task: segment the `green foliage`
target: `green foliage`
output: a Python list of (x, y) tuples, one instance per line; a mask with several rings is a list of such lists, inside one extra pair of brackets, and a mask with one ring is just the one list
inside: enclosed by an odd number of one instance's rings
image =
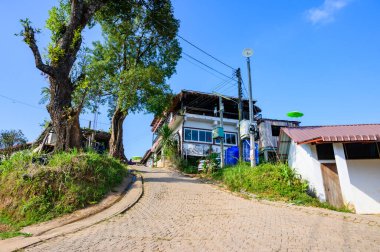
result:
[[(12, 147), (18, 145), (22, 145), (27, 143), (27, 139), (24, 135), (21, 130), (4, 130), (0, 132), (0, 154), (2, 154), (6, 157), (10, 155), (12, 152)], [(0, 162), (1, 160), (1, 155), (0, 157)]]
[(70, 8), (70, 1), (65, 0), (61, 0), (59, 1), (59, 5), (57, 8), (56, 6), (52, 7), (53, 8), (49, 10), (49, 16), (47, 20), (46, 21), (46, 28), (50, 29), (52, 36), (51, 34), (52, 43), (57, 43), (62, 36), (65, 32), (66, 31), (66, 27), (69, 21), (70, 13), (71, 9)]
[(219, 167), (219, 163), (220, 163), (218, 159), (219, 155), (216, 153), (210, 153), (206, 158), (206, 162), (203, 163), (203, 172), (208, 174), (211, 173), (215, 172), (218, 167)]
[[(172, 93), (169, 86), (165, 82), (175, 71), (175, 67), (180, 57), (181, 49), (176, 38), (179, 22), (174, 17), (170, 1), (166, 0), (144, 1), (139, 2), (127, 1), (107, 4), (97, 15), (96, 20), (101, 24), (105, 43), (95, 42), (91, 66), (93, 79), (101, 82), (103, 93), (108, 94), (107, 101), (110, 105), (110, 116), (116, 107), (125, 113), (145, 111), (161, 115), (171, 101)], [(159, 22), (163, 22), (168, 26), (164, 30)]]
[(165, 124), (159, 129), (158, 133), (158, 137), (160, 137), (160, 142), (164, 151), (164, 155), (166, 155), (171, 154), (171, 150), (175, 145), (175, 143), (172, 134), (173, 136), (173, 130), (167, 125), (169, 124)]
[(46, 166), (40, 165), (32, 160), (37, 156), (27, 151), (17, 153), (0, 164), (0, 225), (8, 225), (12, 229), (5, 232), (13, 232), (18, 231), (21, 227), (38, 222), (45, 221), (80, 208), (99, 202), (107, 192), (120, 183), (126, 174), (126, 167), (118, 161), (106, 155), (101, 155), (91, 152), (85, 153), (74, 150), (71, 152), (64, 152), (53, 155)]
[(37, 28), (33, 28), (32, 25), (31, 21), (27, 18), (25, 19), (21, 19), (20, 22), (23, 28), (24, 29), (20, 32), (15, 34), (17, 36), (23, 37), (23, 41), (27, 44), (30, 45), (31, 43), (34, 39), (34, 35), (40, 33), (41, 31), (41, 30)]
[(173, 162), (177, 169), (185, 173), (190, 174), (196, 174), (198, 173), (198, 169), (196, 165), (194, 164), (193, 164), (187, 160), (182, 158), (177, 155), (177, 156), (171, 158)]
[(25, 144), (27, 141), (26, 137), (24, 135), (21, 130), (4, 130), (0, 132), (0, 148), (7, 148), (12, 147), (19, 144)]
[(63, 49), (58, 46), (51, 44), (49, 44), (48, 47), (48, 56), (49, 60), (53, 63), (56, 63), (64, 56), (65, 52)]
[[(71, 9), (70, 6), (70, 1), (66, 0), (59, 0), (59, 7), (53, 6), (49, 11), (49, 16), (46, 22), (46, 26), (51, 32), (51, 42), (49, 43), (47, 51), (48, 51), (47, 57), (52, 64), (56, 64), (65, 56), (65, 52), (59, 44), (60, 38), (61, 40), (66, 31), (69, 22)], [(82, 28), (78, 28), (79, 36), (80, 36)], [(77, 37), (75, 44), (79, 41)], [(75, 37), (73, 40), (74, 41)]]
[(234, 167), (226, 168), (218, 171), (212, 174), (212, 178), (220, 181), (233, 191), (243, 191), (253, 193), (259, 198), (289, 202), (299, 205), (304, 205), (320, 207), (343, 211), (349, 211), (346, 209), (337, 209), (325, 203), (320, 202), (317, 198), (313, 197), (309, 191), (308, 182), (299, 178), (295, 171), (285, 164), (280, 163), (276, 164), (264, 163), (252, 169), (248, 164), (240, 164)]

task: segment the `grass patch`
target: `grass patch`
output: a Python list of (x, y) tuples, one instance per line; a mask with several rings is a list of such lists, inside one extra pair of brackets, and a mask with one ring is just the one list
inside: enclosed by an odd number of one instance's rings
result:
[(8, 232), (0, 232), (0, 240), (6, 239), (18, 236), (30, 237), (31, 235), (31, 234), (19, 232), (17, 231), (12, 231)]
[(56, 154), (51, 157), (46, 165), (40, 165), (35, 155), (28, 151), (20, 152), (14, 155), (0, 164), (0, 238), (2, 239), (22, 234), (18, 232), (22, 227), (36, 223), (49, 220), (56, 217), (99, 202), (111, 189), (121, 183), (123, 178), (126, 174), (126, 167), (118, 161), (105, 155), (101, 155), (91, 152), (82, 153), (75, 150), (71, 152), (65, 152)]
[(208, 176), (208, 177), (221, 182), (227, 186), (229, 190), (241, 192), (243, 191), (255, 194), (259, 198), (271, 200), (282, 201), (292, 203), (298, 205), (310, 206), (326, 208), (337, 211), (350, 212), (347, 208), (338, 209), (324, 202), (320, 202), (315, 196), (314, 192), (310, 191), (309, 186), (307, 181), (301, 179), (299, 175), (286, 164), (274, 164), (266, 163), (253, 168), (246, 164), (240, 164), (236, 166), (219, 170)]

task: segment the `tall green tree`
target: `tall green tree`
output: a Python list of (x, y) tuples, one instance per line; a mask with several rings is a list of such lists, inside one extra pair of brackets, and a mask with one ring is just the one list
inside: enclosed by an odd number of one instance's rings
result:
[(26, 144), (27, 140), (27, 139), (24, 135), (21, 130), (2, 130), (0, 133), (0, 149), (3, 149), (3, 151), (7, 157), (10, 153), (11, 155), (11, 148), (16, 145), (25, 144)]
[(110, 104), (111, 126), (110, 155), (124, 160), (123, 131), (123, 123), (128, 114), (140, 111), (146, 111), (161, 114), (170, 103), (172, 97), (170, 87), (166, 83), (167, 79), (175, 72), (175, 68), (181, 54), (181, 49), (176, 38), (180, 21), (174, 18), (172, 6), (170, 0), (155, 0), (153, 1), (136, 1), (132, 4), (110, 5), (99, 13), (98, 19), (102, 27), (105, 42), (96, 42), (94, 47), (92, 69), (97, 80), (101, 80), (103, 86), (102, 91), (107, 95)]
[(48, 46), (47, 51), (47, 58), (43, 59), (37, 44), (36, 35), (40, 30), (33, 27), (29, 19), (20, 20), (23, 28), (19, 35), (23, 37), (24, 42), (29, 46), (34, 56), (36, 67), (49, 79), (49, 102), (47, 109), (50, 115), (57, 137), (56, 150), (66, 150), (75, 147), (80, 148), (80, 133), (79, 116), (82, 106), (73, 107), (73, 95), (76, 90), (80, 89), (83, 82), (78, 80), (84, 76), (73, 74), (73, 67), (77, 59), (77, 55), (82, 45), (82, 31), (93, 22), (93, 18), (96, 13), (108, 4), (116, 5), (120, 2), (129, 2), (120, 0), (60, 0), (58, 6), (52, 8), (49, 12), (49, 17), (46, 22), (46, 28), (50, 30), (51, 34), (51, 41)]

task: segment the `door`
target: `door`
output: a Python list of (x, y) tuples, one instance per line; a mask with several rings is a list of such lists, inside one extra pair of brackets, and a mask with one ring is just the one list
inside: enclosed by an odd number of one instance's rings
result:
[(326, 164), (321, 164), (321, 168), (324, 186), (326, 198), (327, 202), (331, 205), (339, 208), (344, 206), (344, 204), (340, 185), (338, 173), (336, 164), (334, 163), (324, 163)]

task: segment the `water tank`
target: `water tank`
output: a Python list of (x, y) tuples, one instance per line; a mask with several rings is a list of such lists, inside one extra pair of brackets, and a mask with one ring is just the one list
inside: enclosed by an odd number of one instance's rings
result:
[(234, 165), (236, 165), (238, 163), (239, 155), (239, 150), (237, 146), (233, 146), (227, 149), (226, 148), (225, 155), (225, 165), (229, 166)]

